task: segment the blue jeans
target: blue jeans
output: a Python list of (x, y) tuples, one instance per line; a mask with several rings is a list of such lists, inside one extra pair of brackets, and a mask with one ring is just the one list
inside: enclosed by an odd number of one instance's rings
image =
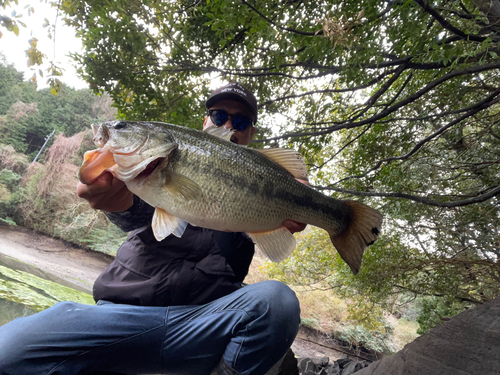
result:
[(31, 316), (14, 320), (0, 328), (0, 374), (24, 375), (53, 374), (86, 374), (97, 371), (131, 374), (146, 374), (207, 375), (214, 368), (222, 357), (229, 366), (243, 375), (264, 374), (282, 357), (291, 345), (297, 333), (300, 320), (299, 303), (294, 293), (285, 284), (274, 281), (264, 281), (243, 288), (231, 294), (202, 306), (146, 307), (105, 303), (94, 305), (84, 305), (71, 302), (61, 302), (46, 310)]

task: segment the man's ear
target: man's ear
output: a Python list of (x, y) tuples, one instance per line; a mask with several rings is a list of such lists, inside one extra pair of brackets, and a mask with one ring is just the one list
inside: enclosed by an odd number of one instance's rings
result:
[(252, 140), (256, 131), (256, 127), (254, 126), (252, 126), (251, 128), (251, 132), (250, 134)]
[(204, 130), (207, 126), (208, 118), (208, 116), (205, 116), (204, 122), (203, 124), (203, 128)]

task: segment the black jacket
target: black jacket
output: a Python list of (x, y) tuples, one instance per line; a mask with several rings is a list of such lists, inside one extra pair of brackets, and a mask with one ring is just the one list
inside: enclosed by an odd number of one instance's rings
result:
[(154, 237), (150, 225), (153, 209), (135, 196), (133, 207), (125, 213), (108, 215), (110, 220), (125, 230), (131, 230), (134, 226), (148, 223), (146, 226), (133, 230), (118, 251), (115, 259), (94, 282), (94, 300), (105, 300), (118, 303), (148, 306), (161, 306), (203, 304), (228, 294), (238, 289), (247, 274), (254, 252), (254, 244), (245, 234), (221, 232), (188, 225), (181, 239), (171, 235), (159, 243)]

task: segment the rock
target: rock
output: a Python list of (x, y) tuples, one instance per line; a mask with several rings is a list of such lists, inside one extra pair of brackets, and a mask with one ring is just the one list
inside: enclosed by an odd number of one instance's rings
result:
[(351, 362), (346, 366), (345, 366), (341, 373), (341, 375), (350, 375), (354, 373), (356, 371), (356, 367), (357, 363), (355, 362)]
[(336, 368), (331, 366), (324, 368), (320, 371), (318, 375), (340, 375), (340, 370), (338, 367), (338, 365)]
[(343, 368), (352, 361), (351, 359), (347, 357), (344, 357), (337, 360), (336, 363), (338, 363), (339, 367), (342, 368)]
[(473, 309), (464, 312), (437, 326), (411, 343), (407, 345), (399, 352), (389, 357), (382, 359), (355, 373), (357, 375), (469, 375), (473, 374), (490, 375), (498, 375), (500, 371), (500, 318), (500, 297)]
[(362, 369), (367, 366), (367, 365), (366, 361), (364, 361), (356, 362), (352, 361), (345, 367), (341, 373), (341, 375), (350, 375)]
[(328, 375), (339, 375), (341, 371), (340, 368), (339, 364), (336, 362), (335, 361), (332, 365), (327, 368), (327, 370), (330, 372), (326, 374)]
[(298, 365), (299, 373), (302, 375), (309, 375), (308, 372), (310, 372), (314, 375), (316, 375), (317, 374), (319, 370), (312, 359), (310, 358), (304, 358), (299, 361)]
[(316, 366), (319, 367), (323, 367), (327, 366), (329, 362), (329, 358), (327, 357), (323, 357), (319, 358), (314, 358), (312, 359)]

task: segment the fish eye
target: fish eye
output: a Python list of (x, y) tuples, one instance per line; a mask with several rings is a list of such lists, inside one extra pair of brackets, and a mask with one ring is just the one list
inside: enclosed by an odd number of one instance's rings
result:
[(118, 129), (117, 130), (125, 128), (127, 124), (125, 123), (127, 122), (122, 121), (118, 122), (118, 123), (114, 125), (114, 129)]

